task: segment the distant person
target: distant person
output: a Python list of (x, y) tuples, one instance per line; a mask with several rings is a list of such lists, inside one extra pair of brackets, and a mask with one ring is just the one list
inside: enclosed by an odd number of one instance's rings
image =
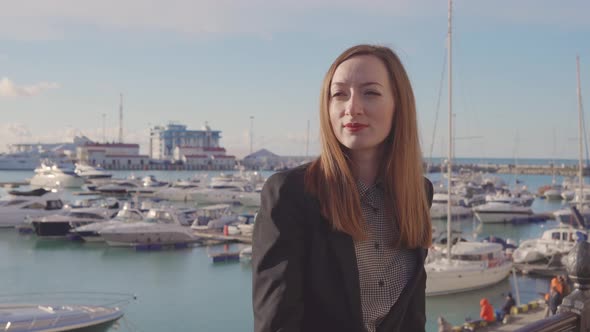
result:
[(433, 195), (432, 184), (423, 177), (422, 155), (419, 140), (415, 101), (409, 78), (398, 56), (389, 48), (370, 45), (359, 45), (346, 50), (333, 62), (324, 79), (320, 97), (321, 156), (310, 164), (272, 175), (266, 182), (261, 194), (261, 206), (255, 222), (252, 259), (254, 332), (284, 331), (296, 332), (332, 331), (425, 331), (425, 299), (426, 277), (424, 261), (433, 236), (429, 213)]
[(551, 314), (551, 315), (555, 315), (558, 307), (562, 302), (562, 296), (561, 294), (556, 287), (553, 287), (550, 292), (549, 305), (548, 304)]
[(482, 298), (480, 301), (480, 317), (481, 319), (486, 321), (487, 322), (493, 322), (496, 320), (493, 307), (486, 298)]
[(570, 288), (567, 275), (562, 275), (557, 278), (559, 279), (561, 286), (562, 284), (562, 291), (561, 293), (562, 297), (566, 297), (570, 292)]
[(511, 310), (512, 307), (516, 306), (516, 302), (515, 301), (513, 298), (511, 293), (508, 293), (506, 297), (504, 305), (502, 307), (502, 312), (503, 316), (508, 315), (510, 314)]

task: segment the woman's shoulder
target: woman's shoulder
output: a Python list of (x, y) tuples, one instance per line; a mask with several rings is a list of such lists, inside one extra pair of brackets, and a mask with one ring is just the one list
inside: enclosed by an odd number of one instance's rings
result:
[(273, 174), (267, 179), (264, 186), (270, 189), (281, 190), (289, 190), (289, 192), (298, 193), (303, 193), (304, 190), (305, 174), (310, 164), (306, 163), (297, 167), (282, 171), (277, 172)]

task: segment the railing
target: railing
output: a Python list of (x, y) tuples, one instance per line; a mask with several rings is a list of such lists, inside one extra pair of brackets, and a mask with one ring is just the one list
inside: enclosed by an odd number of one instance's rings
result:
[(559, 313), (555, 315), (536, 322), (530, 324), (517, 330), (517, 332), (562, 332), (579, 331), (579, 318), (577, 314), (570, 312), (563, 313)]
[(566, 267), (569, 276), (574, 283), (574, 291), (563, 299), (562, 304), (558, 307), (557, 314), (526, 326), (515, 331), (520, 332), (578, 332), (590, 332), (590, 243), (585, 242), (578, 242), (568, 255)]

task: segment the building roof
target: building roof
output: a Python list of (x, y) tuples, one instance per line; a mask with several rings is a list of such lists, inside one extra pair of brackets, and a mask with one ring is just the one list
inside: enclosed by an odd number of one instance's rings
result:
[(117, 154), (109, 154), (105, 156), (107, 157), (116, 158), (149, 158), (149, 156), (145, 155), (135, 155)]
[(205, 158), (209, 158), (209, 156), (207, 155), (201, 155), (195, 154), (197, 155), (184, 155), (184, 157), (188, 159)]
[(139, 148), (139, 144), (134, 144), (116, 143), (88, 143), (83, 146), (87, 147), (91, 147), (110, 148)]

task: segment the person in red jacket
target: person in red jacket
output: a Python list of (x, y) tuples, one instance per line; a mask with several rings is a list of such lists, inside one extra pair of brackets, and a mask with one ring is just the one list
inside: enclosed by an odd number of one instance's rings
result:
[(494, 310), (492, 306), (486, 298), (482, 298), (480, 301), (480, 306), (481, 308), (480, 313), (480, 317), (484, 320), (488, 322), (493, 322), (495, 321)]

